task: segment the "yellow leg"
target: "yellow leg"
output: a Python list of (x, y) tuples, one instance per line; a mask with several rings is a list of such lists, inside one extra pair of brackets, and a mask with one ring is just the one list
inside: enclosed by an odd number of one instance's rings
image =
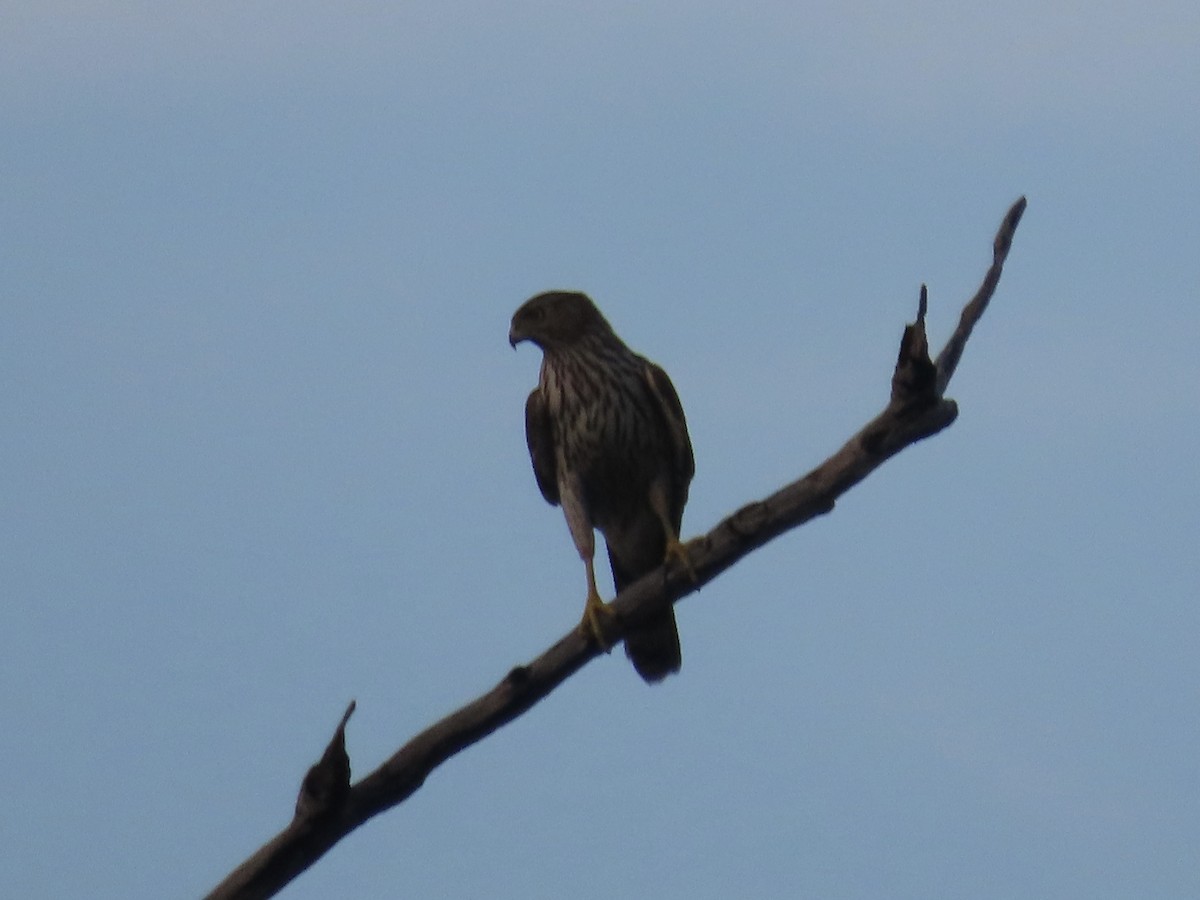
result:
[(691, 563), (686, 545), (680, 541), (679, 537), (668, 511), (668, 502), (661, 481), (651, 485), (649, 497), (651, 506), (662, 526), (666, 539), (666, 549), (664, 562), (669, 563), (674, 562), (684, 569), (692, 582), (697, 582), (697, 575)]
[(607, 653), (611, 650), (611, 645), (607, 640), (604, 634), (604, 622), (612, 618), (613, 613), (601, 598), (596, 587), (592, 558), (585, 559), (588, 589), (584, 613), (580, 625), (585, 634), (589, 634), (596, 642), (600, 649)]

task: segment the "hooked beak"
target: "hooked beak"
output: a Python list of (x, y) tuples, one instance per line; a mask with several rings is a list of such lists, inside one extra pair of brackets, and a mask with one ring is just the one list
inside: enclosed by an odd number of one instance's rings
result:
[(510, 327), (509, 336), (509, 342), (511, 347), (515, 350), (518, 344), (523, 341), (527, 340), (527, 336), (517, 328), (515, 324)]

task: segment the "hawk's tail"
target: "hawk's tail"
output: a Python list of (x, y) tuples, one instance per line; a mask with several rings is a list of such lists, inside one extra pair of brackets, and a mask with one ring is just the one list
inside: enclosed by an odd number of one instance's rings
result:
[[(665, 611), (654, 616), (635, 631), (628, 634), (625, 640), (626, 653), (638, 674), (650, 685), (681, 669), (681, 647), (673, 607), (668, 607)], [(610, 551), (609, 556), (615, 587), (617, 593), (636, 579), (621, 570)]]
[(653, 618), (635, 632), (630, 633), (625, 640), (626, 653), (639, 675), (648, 683), (656, 683), (671, 674), (679, 671), (681, 667), (681, 648), (673, 609), (669, 609)]

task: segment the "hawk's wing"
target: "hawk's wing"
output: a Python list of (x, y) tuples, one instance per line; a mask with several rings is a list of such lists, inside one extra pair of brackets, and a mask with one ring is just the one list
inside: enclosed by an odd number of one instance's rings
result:
[(680, 525), (683, 509), (687, 499), (689, 485), (695, 471), (694, 456), (681, 403), (670, 379), (665, 371), (653, 362), (645, 361), (644, 374), (667, 434), (671, 451), (670, 468), (671, 481), (670, 490), (671, 515), (677, 531)]
[(539, 388), (535, 388), (528, 396), (525, 411), (525, 419), (527, 443), (536, 480), (542, 494), (549, 504), (558, 505), (560, 501), (557, 473), (556, 453), (554, 444), (552, 423), (545, 400)]

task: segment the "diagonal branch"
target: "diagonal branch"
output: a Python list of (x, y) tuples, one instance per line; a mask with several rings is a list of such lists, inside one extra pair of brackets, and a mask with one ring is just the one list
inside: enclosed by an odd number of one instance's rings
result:
[[(944, 396), (972, 330), (991, 300), (1026, 203), (1022, 196), (1009, 210), (995, 238), (993, 262), (974, 298), (965, 306), (956, 330), (934, 362), (930, 359), (925, 328), (927, 293), (922, 285), (917, 320), (905, 328), (887, 407), (816, 469), (767, 497), (746, 505), (687, 545), (695, 579), (675, 566), (661, 568), (626, 588), (610, 605), (615, 614), (607, 636), (613, 643), (657, 611), (695, 591), (769, 540), (833, 509), (836, 499), (901, 450), (942, 430), (955, 420), (958, 406)], [(208, 900), (270, 898), (355, 828), (411, 796), (437, 766), (525, 712), (601, 652), (577, 627), (532, 661), (511, 670), (495, 687), (414, 737), (381, 766), (354, 785), (349, 785), (349, 762), (344, 749), (344, 729), (353, 707), (352, 703), (322, 759), (307, 775), (292, 823), (233, 872), (208, 895)]]
[(956, 330), (936, 359), (938, 374), (938, 392), (943, 394), (955, 371), (966, 343), (975, 325), (983, 315), (998, 283), (1004, 263), (1010, 250), (1014, 234), (1026, 207), (1026, 199), (1022, 196), (1008, 211), (994, 240), (993, 247), (993, 262), (976, 294), (963, 310)]

